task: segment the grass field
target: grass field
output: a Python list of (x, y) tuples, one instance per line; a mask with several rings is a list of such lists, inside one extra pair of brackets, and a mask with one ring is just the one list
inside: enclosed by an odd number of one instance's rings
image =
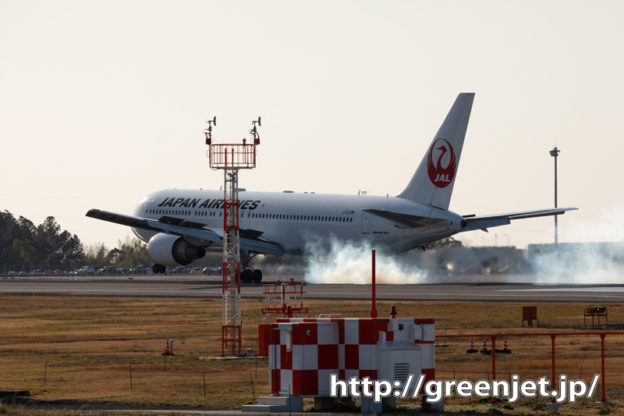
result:
[[(238, 408), (245, 403), (255, 403), (254, 397), (269, 393), (266, 360), (219, 361), (199, 358), (220, 356), (221, 299), (90, 298), (78, 297), (0, 296), (0, 389), (27, 389), (37, 399), (112, 402), (150, 406), (177, 406), (219, 409)], [(536, 303), (541, 327), (537, 329), (521, 328), (521, 303), (499, 302), (433, 302), (395, 302), (400, 316), (436, 318), (436, 334), (566, 331), (583, 330), (583, 303)], [(522, 378), (550, 375), (550, 337), (507, 339), (513, 354), (497, 356), (497, 378), (506, 378), (513, 374), (520, 374)], [(466, 355), (469, 339), (439, 339), (436, 351), (436, 373), (438, 378), (466, 378), (474, 380), (491, 377), (491, 358), (481, 354)], [(624, 336), (607, 336), (607, 397), (616, 406), (603, 408), (590, 401), (562, 407), (558, 414), (624, 414), (620, 407), (624, 402)], [(600, 370), (600, 337), (557, 337), (557, 373), (588, 380)], [(452, 399), (447, 402), (446, 409), (459, 413), (466, 411), (529, 414), (544, 412), (544, 401), (530, 401), (491, 409), (483, 401)], [(349, 316), (367, 316), (370, 304), (359, 301), (328, 301), (317, 300), (307, 302), (311, 316), (329, 312)], [(262, 321), (260, 300), (244, 300), (243, 305), (243, 349), (257, 350), (257, 324)], [(610, 324), (624, 323), (624, 305), (608, 304)], [(173, 338), (175, 355), (164, 360), (162, 355), (167, 338)], [(391, 303), (382, 301), (376, 306), (381, 316), (387, 315)], [(398, 403), (402, 408), (417, 408), (420, 402), (405, 400)], [(481, 339), (474, 341), (477, 348), (481, 347)]]

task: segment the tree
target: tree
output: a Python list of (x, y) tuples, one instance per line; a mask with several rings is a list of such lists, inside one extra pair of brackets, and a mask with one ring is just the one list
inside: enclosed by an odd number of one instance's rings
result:
[(109, 252), (106, 248), (105, 245), (100, 243), (95, 245), (89, 246), (86, 251), (85, 258), (85, 263), (96, 268), (100, 268), (105, 266), (110, 265)]
[(128, 239), (124, 242), (118, 241), (118, 249), (111, 250), (111, 261), (118, 267), (134, 267), (140, 265), (147, 265), (151, 263), (151, 260), (148, 253), (146, 244), (142, 241), (134, 237), (132, 240)]
[(36, 248), (32, 246), (29, 242), (18, 238), (13, 240), (11, 247), (17, 256), (18, 262), (19, 265), (26, 266), (29, 268), (40, 266), (40, 259)]
[(60, 240), (59, 257), (59, 263), (63, 269), (73, 269), (78, 267), (83, 262), (85, 257), (82, 243), (76, 234), (71, 234), (64, 230), (59, 236)]
[(59, 253), (60, 249), (60, 240), (59, 235), (60, 227), (53, 216), (48, 216), (43, 223), (36, 227), (35, 236), (35, 244), (44, 268), (48, 269), (53, 268), (60, 264), (60, 257)]
[(62, 229), (53, 216), (48, 216), (41, 225), (35, 226), (33, 222), (21, 215), (17, 220), (10, 212), (6, 211), (0, 213), (0, 272), (15, 269), (27, 270), (37, 268), (45, 269), (54, 268), (66, 269), (75, 268), (84, 261), (84, 250), (78, 236)]
[(5, 210), (4, 212), (0, 212), (0, 268), (4, 271), (10, 268), (16, 268), (20, 262), (19, 252), (13, 246), (14, 241), (18, 226), (17, 221), (11, 213)]
[(111, 266), (127, 268), (150, 264), (151, 260), (147, 251), (147, 244), (136, 238), (131, 239), (127, 239), (123, 242), (118, 240), (118, 247), (109, 250), (102, 244), (97, 244), (87, 248), (85, 258), (85, 263), (92, 266), (99, 268), (106, 266)]

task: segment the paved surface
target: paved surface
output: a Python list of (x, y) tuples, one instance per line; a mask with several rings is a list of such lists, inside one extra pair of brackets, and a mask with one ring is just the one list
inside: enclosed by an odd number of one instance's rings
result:
[[(477, 300), (500, 301), (570, 301), (593, 302), (624, 302), (624, 285), (535, 285), (520, 283), (449, 283), (437, 284), (377, 285), (377, 298), (381, 300)], [(164, 297), (221, 297), (221, 285), (218, 278), (206, 278), (181, 281), (175, 277), (170, 277), (166, 280), (148, 280), (108, 279), (104, 277), (99, 279), (73, 280), (67, 278), (63, 280), (43, 279), (0, 280), (0, 294), (15, 295), (59, 295), (82, 296)], [(370, 299), (370, 285), (334, 284), (320, 284), (318, 285), (306, 285), (306, 299)], [(242, 286), (242, 298), (263, 298), (263, 286), (251, 284)]]

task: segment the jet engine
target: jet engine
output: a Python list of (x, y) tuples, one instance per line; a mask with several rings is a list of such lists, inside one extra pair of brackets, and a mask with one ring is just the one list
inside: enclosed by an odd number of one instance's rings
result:
[(150, 239), (147, 247), (148, 253), (154, 262), (161, 265), (186, 265), (199, 258), (203, 258), (206, 252), (204, 248), (193, 245), (189, 243), (181, 237), (163, 233), (158, 233)]

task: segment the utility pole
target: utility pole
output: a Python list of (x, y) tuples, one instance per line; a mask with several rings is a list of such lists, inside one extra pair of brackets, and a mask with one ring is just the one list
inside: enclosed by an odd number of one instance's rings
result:
[[(550, 151), (550, 155), (554, 158), (554, 207), (556, 208), (558, 207), (557, 194), (557, 159), (560, 151), (556, 146)], [(555, 246), (558, 246), (558, 216), (554, 214), (554, 232)]]

